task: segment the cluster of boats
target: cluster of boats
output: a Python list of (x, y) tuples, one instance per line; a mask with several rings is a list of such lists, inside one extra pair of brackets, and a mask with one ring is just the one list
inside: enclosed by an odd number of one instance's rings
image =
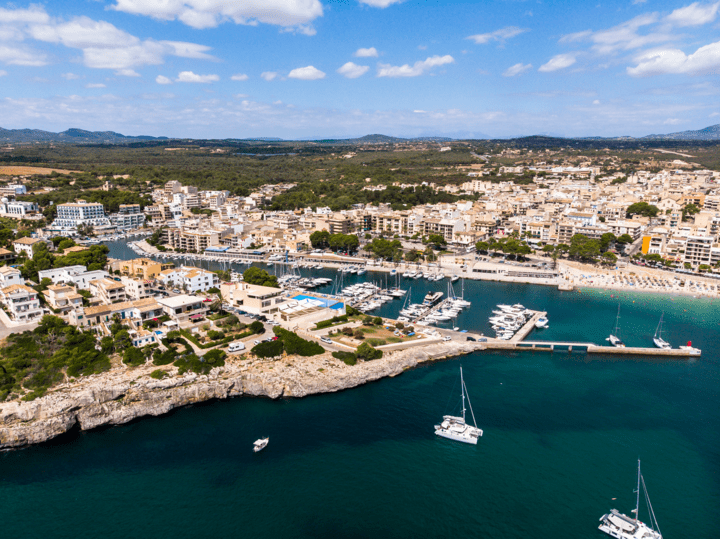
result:
[(443, 292), (429, 292), (424, 298), (423, 303), (410, 303), (410, 296), (407, 297), (406, 303), (400, 311), (398, 321), (403, 322), (410, 322), (415, 321), (419, 325), (429, 325), (454, 320), (460, 313), (464, 309), (471, 306), (471, 302), (467, 301), (462, 298), (455, 297), (452, 293), (438, 306), (434, 307), (443, 296)]
[(401, 298), (406, 294), (405, 290), (399, 288), (383, 289), (372, 283), (365, 282), (355, 284), (344, 288), (336, 295), (343, 298), (354, 304), (356, 308), (364, 312), (375, 310), (385, 303)]
[[(533, 316), (534, 312), (525, 308), (522, 304), (508, 305), (498, 304), (496, 310), (492, 310), (493, 316), (489, 318), (489, 322), (496, 333), (497, 338), (503, 340), (510, 340), (527, 322), (528, 318)], [(535, 323), (535, 327), (539, 329), (548, 327), (548, 319), (545, 317), (540, 317)]]
[[(418, 279), (423, 278), (429, 281), (439, 281), (444, 279), (445, 277), (444, 273), (440, 272), (432, 273), (428, 270), (424, 271), (408, 269), (407, 271), (402, 274), (402, 277), (410, 279)], [(452, 275), (451, 278), (451, 282), (455, 282), (460, 279), (458, 275)]]
[(361, 275), (366, 274), (367, 270), (364, 266), (358, 265), (346, 265), (339, 268), (338, 267), (338, 271), (342, 273), (347, 273)]
[[(620, 304), (618, 308), (615, 325), (610, 335), (605, 339), (613, 346), (620, 348), (625, 348), (625, 344), (620, 337)], [(656, 347), (664, 350), (668, 350), (672, 349), (672, 346), (662, 338), (664, 312), (662, 313), (655, 333), (653, 337), (653, 342)], [(691, 346), (689, 342), (687, 346)]]

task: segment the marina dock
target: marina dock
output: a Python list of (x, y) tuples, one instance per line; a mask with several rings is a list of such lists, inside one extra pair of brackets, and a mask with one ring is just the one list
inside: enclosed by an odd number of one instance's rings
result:
[(700, 349), (685, 346), (680, 348), (664, 349), (653, 347), (626, 347), (602, 346), (587, 342), (535, 341), (528, 341), (524, 340), (530, 333), (540, 317), (547, 316), (547, 312), (535, 312), (527, 322), (517, 332), (511, 339), (506, 341), (490, 338), (484, 344), (487, 349), (516, 350), (547, 351), (551, 352), (558, 351), (577, 352), (595, 354), (633, 355), (683, 357), (698, 357), (702, 354)]

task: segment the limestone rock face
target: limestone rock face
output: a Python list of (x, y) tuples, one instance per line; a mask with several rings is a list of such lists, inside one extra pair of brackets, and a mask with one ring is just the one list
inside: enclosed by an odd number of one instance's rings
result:
[(14, 401), (0, 404), (0, 449), (17, 448), (50, 440), (79, 424), (81, 429), (88, 430), (99, 426), (123, 424), (144, 416), (158, 416), (178, 407), (207, 400), (241, 396), (297, 398), (315, 394), (341, 391), (389, 376), (394, 376), (423, 362), (465, 354), (483, 348), (479, 343), (448, 342), (429, 345), (388, 353), (381, 359), (348, 366), (326, 354), (309, 358), (293, 357), (273, 362), (232, 360), (204, 377), (190, 373), (178, 376), (174, 367), (167, 367), (169, 377), (159, 380), (148, 377), (155, 365), (130, 369), (123, 367), (56, 387), (44, 397), (28, 402)]

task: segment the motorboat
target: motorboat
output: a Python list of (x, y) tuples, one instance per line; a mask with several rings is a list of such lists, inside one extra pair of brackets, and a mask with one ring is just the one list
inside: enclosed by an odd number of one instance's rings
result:
[(539, 329), (545, 328), (548, 327), (548, 319), (545, 317), (540, 317), (535, 323), (535, 327)]
[(259, 439), (254, 442), (253, 447), (253, 451), (256, 453), (263, 450), (268, 444), (269, 442), (269, 437), (261, 439)]

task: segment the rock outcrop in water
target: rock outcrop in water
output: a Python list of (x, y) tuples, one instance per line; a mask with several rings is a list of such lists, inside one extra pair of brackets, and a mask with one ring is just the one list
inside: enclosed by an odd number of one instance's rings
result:
[(59, 386), (44, 397), (28, 402), (15, 401), (0, 404), (0, 449), (17, 448), (46, 441), (66, 432), (77, 425), (84, 431), (100, 426), (123, 424), (141, 417), (162, 415), (177, 407), (209, 400), (247, 395), (267, 397), (274, 399), (281, 397), (303, 397), (308, 395), (341, 391), (389, 376), (394, 376), (423, 362), (465, 354), (483, 348), (477, 343), (448, 342), (389, 353), (382, 359), (348, 366), (328, 354), (309, 358), (292, 357), (273, 362), (261, 361), (231, 361), (207, 375), (200, 376), (190, 373), (180, 376), (175, 368), (167, 367), (169, 377), (158, 380), (149, 377), (149, 373), (158, 367), (152, 366), (129, 369), (123, 367)]

